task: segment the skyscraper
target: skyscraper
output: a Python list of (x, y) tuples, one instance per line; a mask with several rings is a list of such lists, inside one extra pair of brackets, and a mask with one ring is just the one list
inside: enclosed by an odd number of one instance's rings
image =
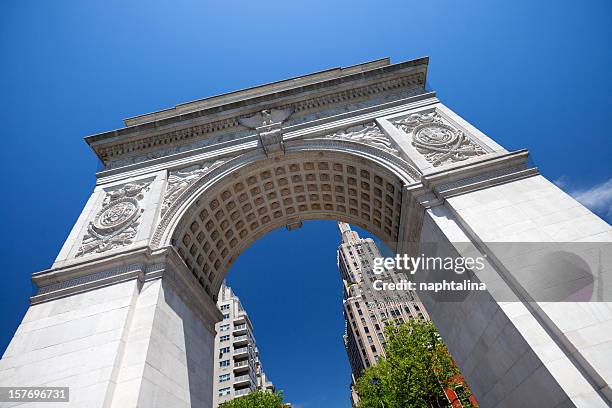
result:
[(274, 385), (267, 377), (262, 368), (253, 332), (253, 326), (239, 299), (228, 285), (223, 283), (219, 292), (217, 306), (223, 314), (223, 320), (216, 324), (214, 380), (213, 407), (217, 407), (221, 403), (257, 390), (274, 392)]
[(378, 247), (371, 238), (361, 238), (356, 231), (352, 230), (349, 224), (339, 222), (338, 224), (343, 241), (338, 248), (337, 255), (338, 267), (343, 283), (343, 309), (345, 320), (344, 342), (352, 372), (351, 398), (354, 405), (358, 400), (354, 389), (355, 382), (364, 368), (376, 363), (381, 356), (385, 356), (384, 346), (385, 340), (384, 328), (389, 325), (408, 320), (409, 318), (430, 319), (415, 292), (399, 291), (391, 293), (387, 291), (378, 291), (374, 289), (374, 281), (392, 282), (396, 281), (393, 271), (386, 270), (377, 275), (373, 272), (374, 259), (382, 256)]
[[(355, 383), (364, 368), (376, 363), (381, 356), (385, 356), (384, 348), (386, 341), (384, 330), (386, 326), (401, 323), (413, 318), (429, 320), (427, 312), (414, 291), (378, 291), (374, 289), (374, 281), (379, 280), (385, 282), (396, 282), (400, 279), (393, 270), (385, 270), (379, 274), (374, 273), (374, 259), (381, 257), (380, 250), (371, 238), (361, 238), (347, 223), (339, 222), (338, 224), (342, 239), (337, 251), (338, 268), (343, 282), (344, 291), (343, 298), (343, 311), (345, 319), (345, 327), (344, 342), (352, 372), (351, 391), (351, 401), (354, 407), (359, 399), (355, 389)], [(460, 374), (454, 378), (460, 385), (453, 389), (444, 389), (450, 407), (457, 408), (478, 406), (475, 397), (466, 392), (465, 382)]]

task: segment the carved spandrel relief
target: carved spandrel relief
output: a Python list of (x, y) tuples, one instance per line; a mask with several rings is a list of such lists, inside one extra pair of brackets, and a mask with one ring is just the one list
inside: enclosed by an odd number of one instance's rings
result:
[(380, 149), (399, 157), (399, 151), (393, 148), (392, 142), (387, 137), (373, 121), (365, 124), (353, 126), (328, 135), (325, 135), (324, 138), (331, 139), (337, 139), (353, 141), (363, 143)]
[(428, 113), (413, 114), (405, 118), (392, 121), (395, 126), (412, 136), (412, 145), (424, 156), (427, 161), (435, 166), (440, 166), (446, 164), (465, 160), (477, 156), (485, 154), (484, 149), (472, 140), (462, 131), (455, 128), (443, 120), (436, 111)]
[(88, 225), (82, 243), (75, 256), (79, 257), (92, 252), (101, 253), (116, 248), (131, 244), (136, 236), (138, 227), (140, 223), (140, 218), (143, 211), (139, 203), (149, 189), (150, 181), (141, 183), (129, 183), (111, 191), (107, 192), (102, 204), (102, 208)]
[(214, 161), (210, 161), (180, 169), (170, 171), (161, 210), (162, 215), (166, 212), (169, 207), (175, 202), (179, 195), (199, 178), (224, 162), (228, 159), (221, 159)]

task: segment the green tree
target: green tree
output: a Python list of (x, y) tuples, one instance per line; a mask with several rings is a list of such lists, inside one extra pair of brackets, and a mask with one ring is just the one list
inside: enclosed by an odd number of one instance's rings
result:
[(275, 394), (269, 392), (257, 391), (234, 399), (223, 403), (219, 405), (219, 408), (284, 408), (282, 392)]
[(366, 369), (357, 381), (356, 389), (360, 399), (359, 408), (382, 408), (381, 400), (386, 408), (429, 408), (438, 406), (436, 402), (444, 398), (444, 388), (453, 388), (459, 384), (455, 379), (459, 372), (434, 325), (430, 322), (413, 319), (407, 323), (386, 327), (387, 344), (385, 348), (386, 358), (380, 358), (377, 364)]

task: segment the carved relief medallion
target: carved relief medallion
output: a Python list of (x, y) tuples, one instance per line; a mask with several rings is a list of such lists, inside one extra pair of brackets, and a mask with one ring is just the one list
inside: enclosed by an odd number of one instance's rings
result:
[(126, 197), (115, 202), (110, 205), (95, 217), (92, 227), (100, 233), (108, 233), (120, 228), (134, 219), (138, 214), (138, 204), (136, 200), (130, 197)]
[(138, 202), (144, 197), (143, 193), (149, 190), (150, 181), (143, 183), (130, 183), (107, 193), (104, 199), (102, 208), (89, 224), (81, 246), (75, 256), (78, 257), (93, 252), (98, 253), (126, 245), (131, 244), (136, 235), (140, 217), (143, 210)]
[(412, 144), (425, 158), (429, 162), (436, 166), (468, 159), (475, 156), (481, 155), (486, 153), (481, 147), (469, 138), (461, 131), (444, 122), (437, 112), (422, 114), (414, 114), (402, 119), (396, 120), (392, 122), (395, 126), (409, 134), (412, 134)]

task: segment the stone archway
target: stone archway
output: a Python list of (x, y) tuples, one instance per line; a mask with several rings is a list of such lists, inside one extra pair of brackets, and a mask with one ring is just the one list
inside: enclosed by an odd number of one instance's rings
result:
[[(106, 167), (97, 174), (97, 185), (51, 269), (33, 274), (38, 293), (0, 364), (0, 385), (72, 385), (71, 406), (104, 407), (209, 407), (211, 402), (214, 323), (221, 317), (213, 298), (232, 261), (257, 238), (277, 227), (295, 228), (308, 219), (334, 219), (359, 225), (377, 235), (399, 254), (409, 252), (410, 245), (436, 242), (437, 255), (462, 256), (462, 243), (470, 243), (476, 251), (490, 256), (487, 270), (473, 277), (493, 288), (455, 303), (424, 293), (421, 298), (482, 406), (509, 407), (607, 406), (612, 401), (611, 382), (612, 334), (605, 330), (612, 320), (608, 303), (543, 303), (529, 296), (529, 280), (518, 262), (489, 243), (504, 240), (566, 242), (589, 241), (609, 243), (612, 229), (530, 167), (527, 151), (509, 152), (439, 102), (434, 93), (425, 91), (428, 58), (390, 65), (387, 59), (331, 70), (181, 105), (166, 110), (125, 120), (125, 128), (86, 138)], [(574, 317), (576, 309), (593, 318), (585, 324)]]
[[(330, 146), (325, 150), (296, 151), (272, 158), (255, 155), (217, 162), (216, 172), (212, 170), (193, 182), (169, 207), (156, 231), (153, 242), (161, 247), (172, 244), (205, 291), (215, 298), (219, 288), (230, 265), (244, 249), (269, 231), (280, 227), (297, 228), (304, 220), (323, 219), (341, 220), (360, 226), (379, 236), (391, 248), (396, 249), (399, 234), (403, 186), (412, 182), (406, 171), (399, 172), (393, 167), (374, 161), (366, 156), (359, 145), (354, 143), (350, 150), (341, 151)], [(415, 171), (406, 163), (405, 168)], [(199, 171), (197, 166), (190, 171)], [(161, 237), (158, 244), (155, 237)]]

